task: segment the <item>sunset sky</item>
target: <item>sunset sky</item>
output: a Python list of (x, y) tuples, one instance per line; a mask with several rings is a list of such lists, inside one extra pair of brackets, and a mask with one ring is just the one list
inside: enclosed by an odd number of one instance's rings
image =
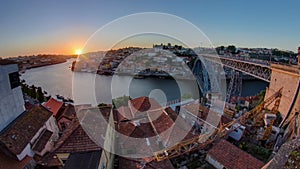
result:
[[(46, 0), (48, 1), (34, 0), (19, 1), (15, 0), (0, 0), (0, 56), (2, 57), (37, 54), (41, 53), (62, 54), (74, 54), (78, 49), (82, 48), (88, 38), (98, 29), (111, 21), (123, 16), (139, 12), (160, 12), (172, 14), (188, 20), (202, 30), (208, 37), (215, 46), (232, 44), (243, 47), (266, 47), (283, 49), (295, 51), (300, 44), (300, 34), (299, 9), (300, 3), (298, 0), (290, 1), (282, 1), (278, 0), (266, 1), (257, 0), (245, 1), (236, 0), (226, 1), (209, 0), (189, 1), (189, 2), (177, 0), (163, 1), (154, 0), (150, 1), (133, 0), (109, 1), (90, 1), (86, 2), (77, 0)], [(99, 47), (99, 51), (106, 49)]]

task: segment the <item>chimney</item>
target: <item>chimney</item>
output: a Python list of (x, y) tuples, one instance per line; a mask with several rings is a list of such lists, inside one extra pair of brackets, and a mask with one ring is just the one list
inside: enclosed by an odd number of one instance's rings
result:
[(298, 65), (300, 65), (300, 47), (298, 47)]

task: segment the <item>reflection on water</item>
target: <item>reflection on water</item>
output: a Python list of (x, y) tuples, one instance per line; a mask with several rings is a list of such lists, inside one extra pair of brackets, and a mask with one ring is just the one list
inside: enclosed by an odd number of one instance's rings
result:
[[(177, 99), (182, 95), (186, 93), (191, 93), (194, 98), (198, 98), (198, 91), (196, 83), (192, 81), (185, 81), (181, 80), (176, 82), (174, 79), (155, 79), (151, 78), (141, 79), (134, 79), (128, 76), (102, 76), (90, 73), (72, 72), (69, 67), (74, 59), (71, 59), (64, 63), (27, 70), (22, 76), (21, 79), (25, 79), (27, 84), (32, 85), (39, 86), (46, 90), (50, 95), (54, 96), (58, 94), (66, 97), (73, 98), (76, 104), (87, 103), (91, 103), (94, 105), (98, 103), (111, 103), (111, 98), (113, 98), (125, 95), (129, 95), (133, 98), (141, 96), (151, 96), (155, 97), (162, 96), (160, 102), (168, 101)], [(265, 89), (268, 83), (258, 80), (253, 80), (249, 81), (243, 81), (243, 90), (242, 95), (244, 96), (257, 94), (261, 90)]]

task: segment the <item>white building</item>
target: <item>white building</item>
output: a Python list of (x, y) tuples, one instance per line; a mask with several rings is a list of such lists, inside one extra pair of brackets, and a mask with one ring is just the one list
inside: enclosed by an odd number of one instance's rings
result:
[(32, 157), (36, 154), (43, 155), (52, 148), (54, 141), (57, 141), (58, 137), (58, 128), (55, 119), (52, 114), (52, 113), (42, 106), (37, 106), (25, 112), (2, 131), (0, 135), (0, 151), (1, 151), (8, 156), (20, 161), (27, 156)]
[(16, 160), (16, 162), (21, 161), (27, 157), (33, 157), (34, 154), (43, 155), (53, 147), (53, 142), (58, 139), (58, 129), (55, 118), (53, 117), (52, 113), (42, 106), (37, 106), (27, 111), (25, 111), (23, 95), (21, 89), (17, 63), (12, 65), (12, 62), (7, 60), (1, 60), (0, 63), (0, 134), (0, 151), (8, 157)]
[(0, 118), (0, 131), (2, 130), (17, 117), (25, 111), (24, 102), (19, 79), (18, 68), (17, 64), (12, 64), (12, 62), (5, 60), (1, 60), (0, 63)]

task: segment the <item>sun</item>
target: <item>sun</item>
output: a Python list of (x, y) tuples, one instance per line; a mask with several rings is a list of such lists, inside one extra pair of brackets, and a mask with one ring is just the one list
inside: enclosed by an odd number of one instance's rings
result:
[(77, 49), (75, 52), (76, 55), (81, 55), (82, 54), (82, 50), (81, 49)]

